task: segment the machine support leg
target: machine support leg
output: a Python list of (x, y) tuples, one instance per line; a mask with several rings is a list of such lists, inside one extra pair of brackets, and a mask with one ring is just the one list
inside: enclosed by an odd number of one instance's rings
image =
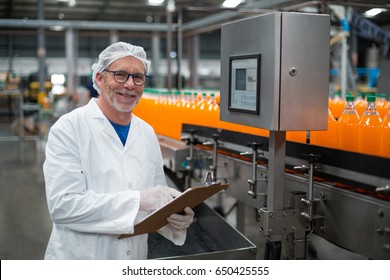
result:
[(265, 248), (264, 259), (267, 260), (280, 260), (281, 256), (281, 250), (282, 248), (281, 241), (273, 241), (267, 240), (265, 244)]
[(267, 205), (267, 209), (270, 211), (283, 210), (284, 192), (285, 184), (284, 180), (285, 174), (285, 164), (286, 142), (286, 131), (270, 131), (269, 140), (269, 151), (268, 174), (268, 186)]
[(238, 201), (237, 202), (237, 215), (236, 219), (237, 224), (236, 226), (239, 231), (244, 234), (245, 234), (245, 203)]
[[(270, 131), (269, 140), (268, 182), (267, 199), (267, 211), (273, 212), (274, 211), (283, 211), (284, 207), (284, 190), (285, 186), (284, 182), (285, 170), (286, 131)], [(266, 243), (264, 259), (280, 259), (281, 255), (282, 245), (281, 241), (283, 237), (282, 234), (269, 234)], [(270, 232), (271, 230), (266, 231)]]

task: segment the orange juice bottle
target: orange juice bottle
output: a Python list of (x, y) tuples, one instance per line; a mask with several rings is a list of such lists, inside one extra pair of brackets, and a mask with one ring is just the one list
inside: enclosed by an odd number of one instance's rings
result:
[(201, 97), (198, 101), (196, 105), (197, 105), (197, 115), (196, 124), (202, 126), (206, 126), (207, 124), (206, 109), (207, 111), (207, 102), (206, 97), (207, 99), (207, 93), (203, 92), (205, 93), (202, 93)]
[(182, 119), (181, 119), (183, 123), (190, 124), (191, 122), (190, 110), (191, 104), (191, 93), (190, 91), (186, 91), (183, 93), (182, 104), (183, 113), (182, 115)]
[(311, 131), (310, 136), (310, 143), (314, 145), (322, 146), (326, 147), (335, 148), (336, 146), (336, 121), (330, 109), (328, 109), (328, 127), (326, 131)]
[(167, 107), (168, 101), (168, 92), (166, 91), (162, 91), (158, 96), (158, 100), (156, 110), (156, 112), (158, 112), (159, 119), (155, 121), (159, 124), (158, 125), (156, 129), (155, 127), (157, 133), (165, 136), (169, 136), (167, 134), (168, 120), (167, 115), (168, 111)]
[(343, 150), (351, 151), (356, 152), (358, 151), (358, 134), (359, 116), (354, 106), (354, 96), (346, 96), (346, 104), (343, 112), (337, 122), (337, 147)]
[(215, 95), (215, 97), (217, 104), (221, 105), (220, 104), (220, 92), (217, 92)]
[(334, 99), (329, 96), (328, 101), (328, 108), (332, 114), (333, 115), (334, 104), (333, 100)]
[(144, 93), (138, 105), (133, 110), (134, 114), (138, 116), (147, 122), (152, 126), (153, 126), (154, 128), (155, 124), (153, 120), (153, 116), (152, 112), (153, 112), (154, 99), (154, 95), (152, 90), (150, 89), (145, 89)]
[(181, 139), (182, 119), (183, 112), (182, 103), (182, 95), (180, 91), (175, 91), (172, 105), (171, 110), (172, 110), (171, 115), (173, 119), (172, 124), (171, 133), (171, 137), (174, 139), (179, 140)]
[(380, 117), (383, 119), (385, 117), (388, 110), (387, 106), (388, 104), (386, 100), (386, 94), (385, 94), (379, 93), (381, 94), (377, 94), (376, 106)]
[(340, 93), (341, 92), (336, 92), (332, 100), (331, 105), (332, 103), (331, 110), (333, 115), (336, 120), (340, 117), (344, 109), (345, 104), (345, 100), (342, 100)]
[(380, 117), (376, 108), (375, 101), (375, 96), (367, 96), (367, 106), (365, 111), (359, 123), (358, 129), (359, 145), (359, 152), (372, 155), (380, 155), (380, 126), (382, 121)]
[(174, 125), (176, 121), (176, 116), (172, 113), (174, 113), (175, 104), (175, 100), (174, 93), (171, 91), (169, 91), (167, 95), (167, 102), (165, 103), (166, 109), (166, 115), (165, 117), (167, 118), (165, 132), (166, 130), (166, 136), (173, 138), (175, 132), (174, 131)]
[(360, 92), (359, 91), (356, 95), (355, 101), (354, 102), (354, 106), (360, 118), (362, 116), (365, 110), (367, 103), (363, 96), (364, 95)]
[(210, 93), (210, 100), (208, 101), (207, 110), (207, 114), (208, 122), (207, 126), (217, 128), (221, 127), (220, 126), (220, 110), (219, 106), (216, 101), (214, 93)]
[(384, 157), (390, 158), (390, 107), (381, 125), (380, 130), (380, 145), (381, 151), (380, 155)]
[(190, 94), (188, 98), (188, 103), (186, 107), (187, 107), (188, 123), (191, 124), (196, 124), (198, 116), (197, 115), (197, 94), (195, 91), (194, 93)]

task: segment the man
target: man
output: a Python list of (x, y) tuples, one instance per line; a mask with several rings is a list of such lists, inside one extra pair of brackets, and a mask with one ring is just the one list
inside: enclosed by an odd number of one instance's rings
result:
[[(94, 86), (99, 93), (99, 98), (92, 98), (87, 105), (74, 110), (60, 118), (51, 128), (46, 148), (46, 159), (43, 167), (46, 186), (46, 193), (49, 211), (53, 222), (53, 228), (44, 259), (147, 259), (147, 234), (118, 240), (120, 234), (132, 233), (135, 225), (150, 212), (159, 208), (181, 193), (166, 186), (161, 153), (157, 139), (152, 127), (136, 116), (132, 112), (142, 95), (150, 64), (142, 47), (120, 42), (109, 46), (99, 56), (99, 61), (92, 66)], [(186, 237), (186, 230), (193, 221), (194, 212), (187, 206), (183, 215), (173, 214), (168, 218), (168, 225), (158, 231), (177, 245), (182, 245)]]

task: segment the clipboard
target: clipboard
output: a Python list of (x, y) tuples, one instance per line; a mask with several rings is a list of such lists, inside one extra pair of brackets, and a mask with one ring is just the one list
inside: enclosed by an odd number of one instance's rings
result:
[(183, 212), (185, 207), (193, 208), (205, 200), (218, 192), (227, 188), (230, 184), (217, 184), (209, 186), (200, 186), (192, 187), (183, 192), (182, 194), (165, 205), (159, 209), (149, 215), (142, 220), (138, 224), (134, 226), (134, 233), (130, 234), (123, 234), (118, 237), (118, 239), (121, 239), (157, 231), (168, 224), (167, 219), (171, 214)]

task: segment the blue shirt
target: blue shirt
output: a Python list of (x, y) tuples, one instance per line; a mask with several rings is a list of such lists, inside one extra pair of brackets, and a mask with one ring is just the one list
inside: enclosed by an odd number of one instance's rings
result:
[(124, 147), (128, 134), (130, 127), (131, 122), (127, 125), (120, 125), (115, 123), (110, 120), (109, 120), (112, 125), (114, 128), (121, 141)]

